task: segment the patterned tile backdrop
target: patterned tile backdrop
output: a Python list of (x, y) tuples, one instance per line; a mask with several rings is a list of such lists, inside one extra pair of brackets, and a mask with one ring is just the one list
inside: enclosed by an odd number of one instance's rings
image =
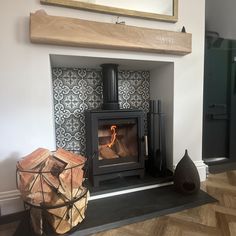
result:
[[(53, 91), (54, 107), (56, 142), (57, 147), (61, 147), (66, 149), (85, 154), (86, 145), (85, 134), (85, 120), (84, 111), (88, 109), (93, 109), (100, 108), (102, 103), (102, 85), (101, 70), (94, 69), (74, 68), (52, 68)], [(148, 112), (150, 95), (150, 71), (135, 71), (121, 70), (118, 74), (119, 100), (121, 109), (142, 109), (146, 112)], [(146, 126), (146, 120), (145, 122), (145, 128)]]

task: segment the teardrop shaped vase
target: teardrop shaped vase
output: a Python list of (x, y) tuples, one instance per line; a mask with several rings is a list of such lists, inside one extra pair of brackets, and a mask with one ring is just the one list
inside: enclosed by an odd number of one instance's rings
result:
[(185, 150), (185, 154), (178, 164), (177, 165), (174, 174), (174, 185), (177, 191), (184, 194), (193, 194), (198, 192), (200, 188), (200, 179), (198, 171), (195, 165), (189, 156), (187, 150)]

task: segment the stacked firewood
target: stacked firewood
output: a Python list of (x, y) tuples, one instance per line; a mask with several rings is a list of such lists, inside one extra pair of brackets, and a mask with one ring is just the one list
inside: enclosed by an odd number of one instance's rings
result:
[(79, 223), (84, 219), (89, 193), (85, 187), (82, 184), (84, 180), (84, 172), (83, 168), (85, 164), (86, 158), (82, 156), (60, 149), (53, 153), (46, 149), (42, 148), (39, 148), (25, 157), (17, 163), (17, 179), (18, 187), (21, 193), (23, 200), (31, 206), (31, 218), (33, 227), (36, 233), (43, 234), (43, 215), (57, 233), (62, 234), (68, 231)]

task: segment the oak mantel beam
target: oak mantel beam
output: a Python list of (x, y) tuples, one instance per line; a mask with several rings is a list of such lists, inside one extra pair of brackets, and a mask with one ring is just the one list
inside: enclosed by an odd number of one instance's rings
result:
[(57, 16), (51, 16), (46, 14), (43, 10), (40, 10), (35, 13), (30, 13), (30, 36), (31, 42), (36, 43), (72, 46), (85, 47), (90, 48), (111, 49), (139, 51), (155, 53), (183, 55), (191, 53), (192, 35), (187, 33), (145, 28), (118, 24), (104, 23), (79, 19)]

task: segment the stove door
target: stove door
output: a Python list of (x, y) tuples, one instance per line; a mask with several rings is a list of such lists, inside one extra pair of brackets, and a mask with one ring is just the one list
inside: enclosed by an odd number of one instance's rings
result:
[(105, 115), (103, 111), (101, 114), (97, 113), (95, 121), (93, 118), (91, 129), (92, 134), (91, 143), (87, 143), (96, 155), (93, 159), (92, 168), (93, 175), (97, 175), (110, 173), (114, 173), (122, 171), (144, 168), (143, 138), (143, 115), (140, 111), (138, 114), (134, 112), (129, 112), (129, 115), (125, 112), (120, 111), (116, 113), (109, 113)]

